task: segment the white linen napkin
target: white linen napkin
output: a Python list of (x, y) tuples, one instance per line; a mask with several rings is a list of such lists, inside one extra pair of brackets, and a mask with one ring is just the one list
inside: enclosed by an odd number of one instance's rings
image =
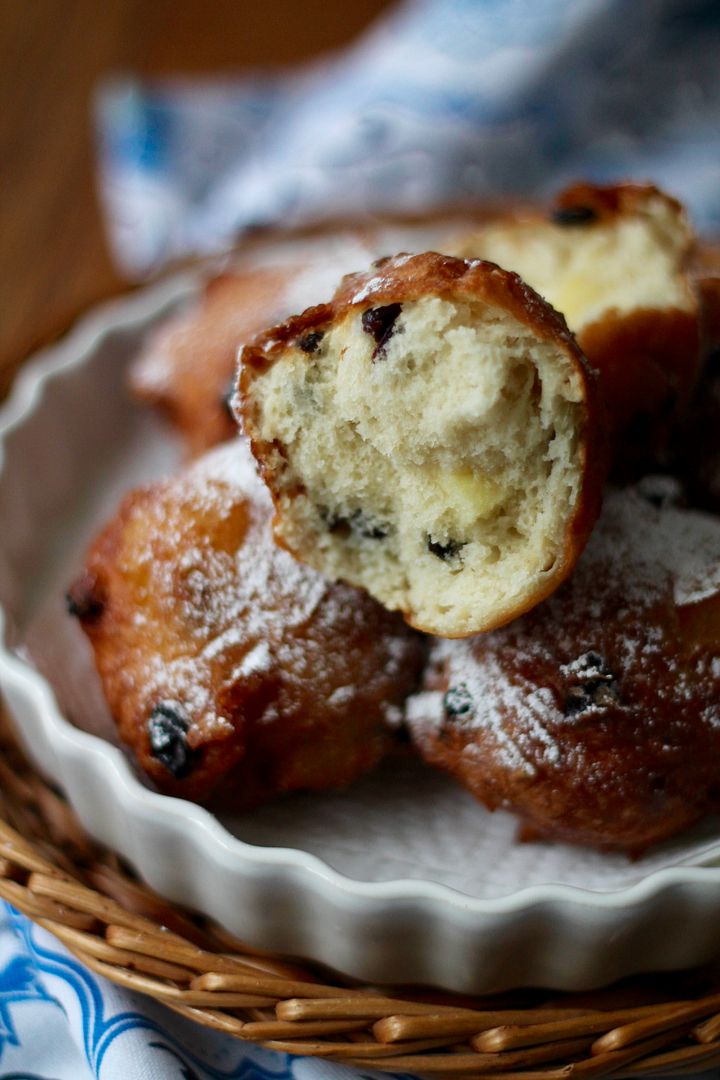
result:
[(468, 198), (545, 193), (572, 179), (650, 178), (686, 201), (700, 230), (720, 229), (720, 5), (710, 0), (475, 0), (408, 0), (383, 17), (350, 49), (290, 72), (254, 72), (230, 81), (142, 83), (132, 77), (105, 83), (97, 97), (101, 192), (116, 260), (129, 277), (145, 277), (177, 257), (226, 250), (246, 231), (260, 225), (303, 222), (375, 211), (413, 211)]

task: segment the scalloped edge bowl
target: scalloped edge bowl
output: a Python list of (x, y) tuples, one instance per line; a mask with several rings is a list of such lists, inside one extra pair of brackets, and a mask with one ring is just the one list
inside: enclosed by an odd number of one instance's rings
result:
[[(168, 898), (210, 916), (252, 946), (317, 961), (365, 982), (426, 983), (457, 991), (481, 993), (534, 984), (566, 990), (591, 988), (637, 972), (695, 966), (720, 953), (720, 868), (712, 865), (675, 867), (654, 872), (633, 886), (603, 893), (555, 884), (528, 888), (496, 900), (479, 900), (430, 881), (355, 882), (328, 867), (317, 857), (295, 849), (254, 847), (231, 836), (207, 810), (191, 803), (161, 795), (141, 786), (119, 749), (71, 725), (61, 713), (50, 685), (7, 644), (5, 612), (0, 608), (0, 688), (32, 762), (62, 788), (88, 833), (126, 858), (149, 885)], [(83, 450), (83, 430), (63, 422), (68, 399), (84, 384), (96, 395), (109, 379), (100, 362), (109, 342), (140, 333), (197, 288), (198, 275), (188, 273), (102, 306), (81, 321), (61, 343), (42, 352), (26, 364), (0, 416), (0, 590), (10, 596), (25, 584), (28, 530), (54, 513), (63, 491), (56, 478), (66, 476)]]

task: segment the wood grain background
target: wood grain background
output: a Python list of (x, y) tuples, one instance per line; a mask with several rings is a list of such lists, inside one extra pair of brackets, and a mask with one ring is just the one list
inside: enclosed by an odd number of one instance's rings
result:
[(346, 43), (388, 5), (388, 0), (364, 0), (353, 4), (338, 0), (111, 0), (0, 0), (0, 398), (6, 393), (16, 369), (30, 350), (58, 335), (87, 306), (127, 286), (111, 263), (104, 237), (95, 190), (93, 141), (90, 116), (93, 88), (103, 74), (131, 70), (142, 75), (231, 73), (250, 66), (291, 64)]

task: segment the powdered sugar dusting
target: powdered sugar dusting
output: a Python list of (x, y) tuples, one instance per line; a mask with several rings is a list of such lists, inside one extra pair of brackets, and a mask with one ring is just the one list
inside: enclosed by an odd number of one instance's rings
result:
[[(360, 303), (370, 298), (374, 293), (382, 291), (386, 285), (388, 279), (387, 275), (380, 274), (374, 276), (367, 281), (364, 286), (353, 295), (350, 302), (354, 304)], [(392, 257), (391, 265), (393, 270), (407, 262), (413, 256), (409, 254), (403, 254)]]
[(187, 487), (189, 496), (196, 500), (202, 493), (205, 485), (212, 485), (211, 491), (215, 497), (215, 487), (220, 484), (227, 485), (234, 497), (246, 495), (265, 503), (269, 508), (271, 501), (267, 489), (258, 476), (256, 462), (250, 450), (248, 442), (242, 435), (236, 439), (224, 443), (207, 453), (193, 464), (192, 471), (187, 473), (188, 480)]
[(622, 536), (631, 565), (672, 576), (674, 603), (681, 605), (696, 603), (720, 590), (720, 520), (709, 515), (672, 506), (654, 507), (634, 491), (613, 493), (609, 498), (603, 520), (604, 526), (591, 542), (589, 556), (614, 557), (617, 553), (618, 536)]
[(385, 284), (387, 279), (380, 274), (367, 281), (365, 285), (352, 296), (351, 303), (359, 303), (367, 299), (376, 292), (381, 290)]
[[(533, 758), (537, 757), (537, 746), (542, 747), (542, 754), (549, 763), (557, 763), (559, 754), (557, 746), (549, 732), (562, 717), (550, 689), (534, 685), (527, 679), (515, 681), (508, 678), (497, 656), (490, 651), (479, 664), (474, 655), (473, 638), (439, 643), (433, 654), (434, 663), (443, 667), (447, 675), (448, 686), (461, 688), (468, 693), (473, 703), (472, 711), (453, 717), (453, 725), (458, 729), (493, 731), (498, 759), (508, 768), (531, 775), (535, 773), (535, 765), (523, 748), (523, 741), (518, 740), (504, 723), (505, 718), (522, 714), (528, 743), (534, 746)], [(446, 720), (445, 696), (436, 692), (422, 695), (419, 703), (412, 699), (408, 707), (409, 721), (417, 737), (422, 741), (422, 734), (418, 732), (418, 721), (437, 730)]]
[(244, 657), (233, 673), (233, 679), (247, 678), (253, 675), (264, 674), (270, 671), (272, 667), (272, 657), (268, 643), (263, 641), (254, 646)]
[(706, 710), (708, 723), (720, 707), (706, 703), (720, 700), (720, 646), (690, 647), (677, 627), (677, 609), (720, 593), (720, 519), (672, 507), (655, 507), (633, 490), (610, 492), (598, 526), (570, 581), (536, 610), (496, 632), (460, 641), (439, 641), (433, 650), (426, 691), (411, 698), (406, 707), (407, 722), (419, 746), (435, 739), (446, 725), (473, 745), (473, 731), (482, 732), (484, 748), (490, 737), (497, 762), (509, 769), (530, 774), (540, 761), (547, 767), (562, 764), (557, 735), (568, 725), (593, 723), (607, 715), (641, 717), (650, 723), (667, 715), (697, 717)]
[(130, 548), (120, 552), (130, 574), (140, 572), (147, 577), (149, 625), (139, 628), (145, 642), (148, 631), (157, 637), (157, 648), (139, 647), (116, 675), (125, 691), (152, 704), (174, 701), (191, 721), (187, 740), (192, 747), (217, 736), (236, 721), (241, 695), (261, 693), (262, 724), (305, 714), (312, 703), (318, 712), (345, 714), (356, 708), (370, 716), (374, 701), (378, 720), (384, 704), (400, 706), (403, 686), (410, 690), (420, 655), (418, 644), (402, 623), (355, 589), (326, 581), (319, 573), (301, 564), (273, 543), (270, 530), (271, 501), (258, 477), (245, 439), (239, 438), (212, 451), (182, 473), (154, 490), (132, 508), (138, 522)]

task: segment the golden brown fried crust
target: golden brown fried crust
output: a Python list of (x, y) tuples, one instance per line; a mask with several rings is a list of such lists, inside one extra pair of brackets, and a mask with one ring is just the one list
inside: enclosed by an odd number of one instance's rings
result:
[(704, 277), (697, 280), (696, 287), (699, 298), (701, 310), (701, 338), (705, 354), (720, 350), (720, 277)]
[[(280, 505), (281, 473), (273, 462), (286, 456), (286, 448), (277, 442), (267, 443), (258, 437), (259, 417), (247, 392), (252, 380), (263, 373), (282, 357), (286, 346), (317, 332), (324, 333), (331, 324), (344, 318), (349, 311), (412, 301), (428, 296), (482, 302), (506, 311), (544, 340), (551, 341), (564, 351), (581, 380), (584, 392), (584, 427), (579, 440), (579, 462), (583, 475), (582, 488), (574, 514), (567, 524), (563, 554), (534, 596), (510, 612), (503, 612), (503, 623), (519, 615), (549, 595), (569, 575), (583, 549), (597, 519), (608, 468), (609, 452), (606, 418), (596, 376), (567, 327), (565, 320), (516, 274), (482, 260), (465, 260), (431, 252), (413, 256), (403, 255), (378, 260), (367, 272), (345, 276), (331, 302), (314, 307), (263, 333), (242, 350), (239, 375), (240, 422), (250, 438), (251, 448), (277, 509)], [(425, 630), (406, 612), (404, 617), (418, 630)], [(276, 532), (276, 542), (287, 547), (286, 539)]]
[(669, 448), (661, 464), (680, 479), (684, 487), (688, 504), (720, 515), (720, 350), (716, 349), (707, 359), (706, 366), (683, 425), (675, 432)]
[(720, 514), (720, 369), (720, 243), (697, 242), (693, 249), (690, 265), (690, 278), (700, 306), (700, 335), (703, 360), (702, 371), (685, 413), (674, 427), (668, 444), (661, 448), (657, 461), (652, 464), (652, 470), (670, 472), (682, 481), (688, 505)]
[(154, 333), (131, 369), (130, 388), (141, 399), (157, 407), (184, 438), (189, 455), (193, 456), (233, 436), (238, 428), (229, 407), (229, 394), (234, 388), (234, 374), (238, 348), (284, 312), (282, 294), (299, 267), (291, 266), (228, 272), (208, 281), (200, 300), (191, 308), (173, 316)]
[(678, 310), (640, 309), (628, 314), (610, 313), (587, 327), (578, 336), (578, 342), (597, 368), (608, 417), (613, 461), (613, 475), (616, 480), (632, 479), (648, 470), (680, 423), (685, 419), (700, 370), (699, 325), (697, 316)]
[(562, 190), (553, 200), (553, 211), (588, 209), (592, 211), (593, 216), (592, 220), (609, 220), (614, 217), (631, 214), (644, 205), (649, 197), (654, 196), (661, 198), (680, 214), (684, 215), (684, 208), (679, 201), (651, 183), (623, 182), (606, 185), (600, 185), (585, 181), (579, 181)]
[(699, 299), (701, 320), (701, 340), (704, 354), (708, 355), (720, 349), (720, 242), (697, 242), (694, 246), (691, 254), (689, 271), (694, 290)]
[(362, 310), (382, 305), (414, 301), (426, 296), (480, 301), (504, 309), (512, 316), (532, 329), (540, 338), (561, 344), (588, 379), (588, 366), (564, 319), (516, 274), (481, 259), (465, 260), (433, 251), (417, 255), (401, 254), (376, 260), (368, 271), (344, 276), (331, 301), (308, 309), (303, 313), (261, 333), (242, 350), (241, 362), (256, 370), (266, 370), (282, 355), (285, 345), (312, 331), (321, 331), (353, 309)]
[[(522, 838), (545, 838), (637, 854), (720, 807), (720, 591), (687, 605), (674, 600), (672, 574), (651, 563), (634, 567), (615, 561), (612, 532), (603, 549), (581, 562), (574, 576), (546, 603), (505, 629), (461, 643), (439, 648), (426, 676), (426, 689), (443, 695), (423, 717), (422, 697), (411, 728), (415, 744), (428, 762), (450, 772), (490, 809), (509, 808), (523, 821)], [(646, 514), (638, 515), (638, 534), (653, 524)], [(633, 525), (628, 516), (624, 532)]]
[(162, 791), (205, 802), (212, 797), (241, 809), (288, 790), (339, 788), (376, 763), (394, 742), (388, 723), (397, 720), (402, 701), (418, 681), (425, 644), (365, 594), (346, 585), (331, 585), (274, 546), (269, 527), (270, 505), (257, 481), (241, 484), (231, 475), (247, 469), (249, 457), (240, 440), (218, 450), (175, 478), (131, 493), (90, 549), (84, 570), (69, 592), (70, 610), (78, 616), (92, 645), (105, 694), (123, 742), (132, 749), (139, 764)]

